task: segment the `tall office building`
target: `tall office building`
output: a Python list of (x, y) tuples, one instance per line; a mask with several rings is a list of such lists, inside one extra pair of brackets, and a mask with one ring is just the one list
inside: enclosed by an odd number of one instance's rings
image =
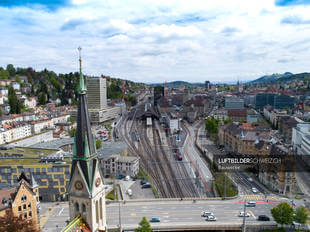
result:
[(87, 95), (89, 109), (102, 109), (107, 107), (107, 94), (106, 79), (102, 77), (91, 77), (87, 79), (87, 90), (88, 88)]
[(211, 89), (211, 85), (210, 81), (205, 81), (205, 87), (207, 90)]
[(225, 100), (225, 109), (230, 110), (231, 110), (235, 109), (240, 110), (244, 109), (244, 100), (236, 97), (226, 97)]

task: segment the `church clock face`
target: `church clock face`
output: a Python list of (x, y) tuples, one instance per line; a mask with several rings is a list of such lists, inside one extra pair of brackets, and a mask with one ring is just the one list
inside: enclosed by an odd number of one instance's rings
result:
[(83, 183), (80, 181), (76, 181), (75, 184), (75, 188), (78, 190), (82, 190), (83, 188)]
[(96, 188), (97, 187), (101, 184), (101, 180), (99, 176), (97, 179), (96, 177), (95, 183)]

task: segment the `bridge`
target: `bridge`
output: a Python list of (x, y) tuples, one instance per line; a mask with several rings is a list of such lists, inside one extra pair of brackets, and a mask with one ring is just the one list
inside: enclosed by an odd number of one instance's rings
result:
[[(154, 200), (137, 200), (114, 202), (107, 202), (106, 206), (108, 231), (119, 231), (121, 226), (122, 231), (132, 231), (138, 227), (138, 223), (145, 217), (150, 220), (152, 216), (160, 217), (161, 222), (150, 222), (153, 231), (242, 231), (243, 225), (243, 218), (238, 216), (239, 212), (244, 210), (244, 202), (236, 200), (208, 200), (180, 199), (156, 199)], [(270, 209), (275, 206), (275, 202), (263, 202), (257, 202), (256, 207), (246, 208), (250, 216), (246, 218), (245, 226), (247, 231), (260, 231), (263, 229), (272, 229), (276, 227), (275, 221), (257, 221), (258, 215), (266, 215), (272, 218), (270, 214)], [(207, 211), (212, 212), (218, 221), (207, 221), (201, 216), (203, 211)]]

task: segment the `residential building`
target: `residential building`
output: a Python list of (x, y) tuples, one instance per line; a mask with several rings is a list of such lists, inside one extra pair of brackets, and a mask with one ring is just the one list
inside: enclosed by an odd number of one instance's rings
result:
[(225, 100), (225, 109), (228, 110), (243, 110), (244, 108), (244, 100), (236, 97), (226, 97)]
[(295, 152), (299, 155), (309, 155), (310, 157), (310, 123), (298, 123), (295, 128), (292, 129), (292, 144)]
[(247, 110), (245, 109), (229, 109), (231, 110), (227, 110), (227, 114), (229, 118), (230, 118), (234, 121), (241, 122), (245, 122), (247, 119)]
[(5, 104), (8, 100), (8, 99), (7, 95), (3, 94), (0, 94), (0, 105)]
[(248, 110), (247, 115), (247, 123), (258, 123), (259, 117), (258, 113), (254, 110)]
[(102, 149), (98, 150), (98, 156), (102, 171), (105, 175), (109, 175), (116, 176), (120, 174), (124, 175), (128, 175), (133, 177), (136, 176), (139, 171), (139, 157), (130, 156), (128, 152), (128, 147), (126, 143), (122, 142), (103, 142)]
[(265, 128), (264, 126), (256, 124), (244, 123), (232, 122), (234, 123), (227, 123), (226, 125), (220, 126), (218, 136), (219, 134), (219, 144), (224, 146), (229, 151), (234, 152), (238, 154), (259, 155), (264, 155), (269, 153), (269, 146), (271, 137), (270, 135), (270, 131)]
[[(282, 194), (287, 194), (291, 193), (294, 188), (295, 184), (295, 173), (294, 162), (292, 162), (292, 155), (288, 149), (280, 145), (271, 145), (269, 155), (282, 158), (281, 163), (269, 164), (265, 164), (260, 166), (259, 175), (259, 180), (264, 184), (270, 187), (274, 190)], [(286, 165), (288, 162), (290, 165), (288, 168)]]
[(35, 180), (33, 176), (28, 179), (23, 172), (19, 178), (16, 184), (12, 186), (8, 185), (8, 187), (0, 189), (0, 216), (4, 216), (7, 210), (12, 210), (13, 215), (29, 221), (31, 220), (35, 227), (38, 228), (38, 221), (37, 208), (39, 204), (39, 198), (38, 185)]
[(11, 82), (11, 86), (12, 86), (14, 90), (18, 90), (19, 92), (20, 88), (20, 84), (17, 82)]
[(216, 119), (224, 121), (224, 120), (228, 119), (227, 110), (223, 109), (218, 109), (217, 111), (216, 109), (212, 116)]
[(292, 134), (293, 128), (295, 128), (296, 127), (298, 123), (303, 123), (303, 121), (295, 117), (288, 116), (284, 116), (280, 118), (279, 123), (279, 132), (283, 135), (284, 139), (285, 142), (290, 144), (292, 141)]
[(0, 94), (2, 94), (8, 96), (8, 88), (5, 87), (1, 87), (0, 90)]

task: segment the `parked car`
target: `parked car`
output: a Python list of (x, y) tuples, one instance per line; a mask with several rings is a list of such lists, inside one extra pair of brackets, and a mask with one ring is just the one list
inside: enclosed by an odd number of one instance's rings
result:
[(204, 211), (202, 215), (202, 217), (214, 216), (214, 214), (213, 213), (208, 211)]
[(151, 222), (160, 222), (160, 218), (158, 217), (152, 217), (150, 221)]
[(147, 182), (148, 183), (143, 184), (142, 187), (143, 188), (151, 188), (151, 184)]
[(259, 215), (257, 219), (257, 220), (262, 221), (270, 221), (270, 218), (268, 216), (264, 215)]
[(258, 190), (254, 187), (252, 187), (252, 192), (254, 193), (258, 193)]
[(256, 202), (254, 201), (250, 201), (246, 203), (246, 207), (255, 207), (256, 206)]
[(125, 181), (129, 181), (130, 180), (130, 176), (128, 174), (125, 178)]
[(245, 213), (242, 211), (240, 211), (238, 215), (240, 217), (250, 217), (250, 214), (249, 213)]
[(206, 217), (206, 221), (216, 221), (216, 217), (212, 215), (210, 215)]
[(248, 181), (253, 182), (253, 179), (252, 178), (248, 178)]
[(120, 174), (118, 175), (118, 179), (120, 179), (124, 178), (124, 175)]
[(142, 185), (147, 183), (147, 180), (144, 180), (144, 179), (140, 181), (141, 186)]

